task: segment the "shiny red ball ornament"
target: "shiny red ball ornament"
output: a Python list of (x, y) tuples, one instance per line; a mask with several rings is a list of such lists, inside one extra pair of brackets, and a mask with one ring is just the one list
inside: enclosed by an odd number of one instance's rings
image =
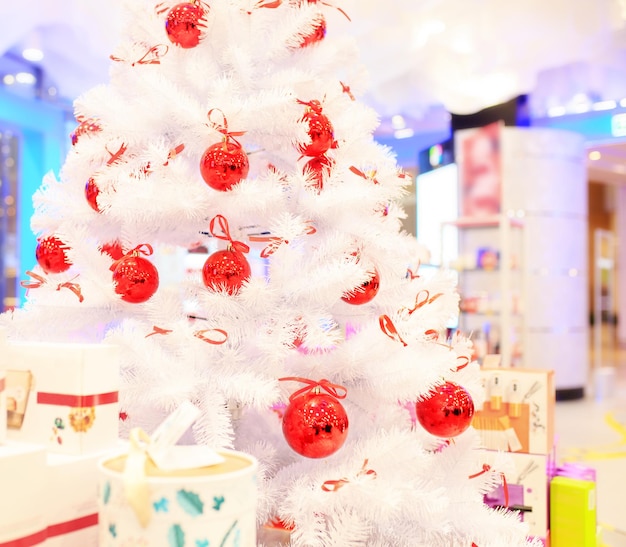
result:
[(115, 240), (115, 241), (102, 244), (99, 248), (100, 252), (108, 254), (113, 260), (118, 260), (122, 258), (125, 253), (119, 240)]
[(228, 140), (211, 145), (203, 154), (200, 164), (200, 170), (202, 177), (207, 184), (212, 188), (219, 191), (226, 191), (236, 184), (247, 177), (249, 170), (249, 163), (247, 154), (237, 142)]
[(325, 18), (319, 13), (315, 18), (315, 24), (313, 30), (307, 35), (303, 37), (299, 45), (299, 48), (305, 48), (322, 41), (326, 35), (327, 27)]
[(120, 295), (122, 300), (131, 303), (142, 303), (148, 300), (157, 291), (159, 284), (159, 275), (155, 266), (148, 260), (140, 256), (128, 255), (118, 260), (113, 271), (113, 279), (115, 287), (115, 292)]
[(87, 182), (85, 186), (85, 196), (89, 205), (90, 205), (93, 210), (99, 213), (101, 212), (97, 202), (97, 197), (100, 192), (100, 190), (92, 176), (90, 177)]
[(206, 287), (216, 291), (221, 290), (225, 290), (231, 295), (236, 294), (240, 289), (245, 281), (249, 279), (251, 275), (251, 268), (246, 258), (242, 252), (231, 249), (217, 251), (208, 257), (203, 267), (202, 273), (203, 281)]
[(324, 155), (320, 155), (309, 160), (305, 165), (303, 169), (303, 174), (309, 177), (311, 182), (310, 186), (318, 191), (323, 190), (325, 180), (329, 177), (334, 164), (333, 160)]
[(101, 131), (101, 127), (95, 118), (88, 118), (81, 122), (77, 127), (70, 135), (71, 142), (73, 146), (77, 144), (78, 141), (81, 136)]
[(306, 156), (314, 157), (324, 155), (334, 144), (334, 129), (328, 117), (322, 113), (321, 104), (316, 99), (307, 104), (307, 108), (301, 120), (309, 125), (308, 134), (310, 138), (310, 143), (300, 143), (298, 146), (300, 153)]
[(37, 262), (46, 273), (61, 273), (69, 269), (71, 265), (66, 253), (67, 245), (58, 238), (53, 236), (49, 236), (38, 240), (35, 254)]
[(424, 429), (433, 435), (444, 438), (450, 438), (460, 435), (470, 426), (474, 412), (474, 403), (468, 392), (462, 387), (452, 382), (447, 382), (432, 389), (424, 400), (416, 401), (416, 415), (417, 419)]
[(295, 397), (291, 400), (284, 413), (282, 424), (283, 433), (288, 444), (296, 453), (309, 458), (321, 458), (329, 456), (337, 451), (345, 442), (348, 431), (348, 418), (344, 408), (336, 397), (326, 393), (318, 393), (314, 389)]
[(174, 44), (186, 49), (195, 47), (199, 44), (202, 34), (202, 30), (206, 27), (205, 11), (199, 3), (184, 2), (176, 5), (168, 12), (165, 27), (169, 40)]
[(374, 267), (374, 270), (370, 272), (371, 276), (369, 280), (363, 283), (360, 287), (356, 288), (350, 293), (343, 296), (342, 299), (346, 303), (354, 305), (360, 305), (368, 303), (375, 297), (379, 290), (380, 286), (380, 278), (377, 270)]

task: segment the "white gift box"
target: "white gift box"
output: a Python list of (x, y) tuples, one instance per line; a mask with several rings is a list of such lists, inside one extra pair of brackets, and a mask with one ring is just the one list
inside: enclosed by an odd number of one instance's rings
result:
[(8, 342), (0, 356), (0, 367), (6, 370), (6, 386), (8, 438), (16, 441), (43, 444), (51, 452), (77, 455), (98, 452), (115, 447), (118, 435), (119, 406), (118, 402), (119, 376), (118, 347), (101, 344)]
[(0, 448), (0, 484), (2, 488), (2, 494), (0, 498), (0, 547), (40, 545), (45, 541), (47, 532), (45, 519), (46, 499), (45, 493), (47, 473), (46, 466), (46, 453), (42, 446), (8, 442)]
[(234, 451), (218, 451), (225, 461), (218, 464), (199, 468), (165, 471), (148, 462), (144, 479), (149, 494), (145, 501), (149, 517), (147, 524), (143, 527), (128, 500), (123, 477), (126, 455), (120, 455), (103, 459), (100, 464), (99, 527), (99, 547), (115, 547), (129, 545), (155, 546), (159, 545), (212, 547), (223, 545), (245, 547), (256, 547), (256, 483), (257, 461), (249, 455)]
[(98, 461), (103, 457), (102, 453), (82, 456), (72, 456), (57, 454), (48, 454), (47, 461), (48, 480), (46, 485), (47, 497), (47, 540), (44, 547), (98, 547)]

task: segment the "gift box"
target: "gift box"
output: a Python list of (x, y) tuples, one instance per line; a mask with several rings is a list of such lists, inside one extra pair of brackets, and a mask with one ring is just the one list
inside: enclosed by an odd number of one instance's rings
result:
[(129, 455), (122, 454), (105, 458), (100, 462), (99, 527), (99, 547), (114, 547), (128, 545), (214, 546), (237, 545), (241, 547), (256, 547), (256, 481), (257, 461), (249, 455), (234, 451), (219, 451), (221, 463), (200, 468), (165, 470), (159, 468), (148, 458), (142, 466), (143, 478), (133, 477), (132, 472), (137, 470), (136, 464), (127, 464)]
[(9, 342), (0, 356), (0, 367), (6, 371), (7, 437), (16, 441), (42, 444), (52, 452), (79, 455), (115, 448), (118, 436), (119, 406), (118, 402), (119, 370), (118, 351), (117, 347), (100, 344), (41, 343)]
[(72, 456), (57, 454), (48, 454), (47, 461), (48, 480), (46, 485), (47, 495), (47, 536), (46, 547), (98, 547), (98, 462), (103, 456), (103, 452), (81, 456)]
[(596, 528), (597, 524), (596, 509), (596, 485), (594, 481), (564, 476), (555, 476), (550, 483), (550, 520), (552, 547), (595, 547), (597, 543)]
[[(512, 453), (507, 455), (513, 464), (509, 470), (504, 473), (506, 484), (506, 489), (504, 483), (484, 496), (484, 503), (491, 507), (506, 508), (518, 512), (520, 519), (529, 525), (528, 535), (547, 539), (549, 526), (548, 519), (548, 475), (547, 471), (548, 459), (547, 455), (539, 455), (519, 453)], [(497, 453), (486, 451), (480, 451), (487, 464), (492, 464)]]
[(549, 454), (552, 449), (554, 433), (554, 411), (555, 399), (554, 372), (550, 370), (518, 368), (482, 368), (480, 372), (482, 381), (486, 391), (486, 398), (482, 408), (476, 409), (472, 424), (480, 434), (483, 447), (494, 450), (540, 454)]
[(5, 445), (0, 446), (0, 483), (2, 487), (2, 496), (0, 496), (0, 547), (31, 546), (43, 543), (46, 539), (46, 522), (45, 518), (46, 500), (45, 492), (47, 475), (46, 466), (46, 454), (43, 446), (27, 445), (8, 441)]

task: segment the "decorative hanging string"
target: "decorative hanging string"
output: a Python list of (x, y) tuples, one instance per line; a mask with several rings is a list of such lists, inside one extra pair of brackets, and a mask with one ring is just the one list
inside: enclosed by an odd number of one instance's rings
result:
[[(133, 67), (138, 64), (160, 64), (160, 58), (164, 56), (168, 52), (169, 48), (166, 44), (157, 44), (149, 49), (140, 59), (136, 61), (131, 63)], [(116, 62), (128, 62), (128, 60), (114, 56), (115, 55), (110, 55), (110, 59)]]
[[(455, 370), (457, 372), (463, 369), (469, 365), (470, 361), (470, 360), (468, 356), (460, 355), (461, 356), (457, 356), (457, 361), (461, 360), (463, 364), (457, 366)], [(450, 349), (452, 349), (450, 345)]]
[[(282, 244), (289, 244), (289, 241), (283, 238), (272, 236), (263, 236), (251, 235), (247, 238), (252, 242), (270, 242), (261, 252), (260, 255), (263, 258), (267, 258), (275, 252)], [(297, 235), (311, 235), (316, 233), (316, 228), (312, 225), (311, 221), (307, 221), (305, 225), (304, 231)]]
[[(47, 279), (44, 277), (34, 272), (28, 270), (24, 273), (35, 280), (33, 281), (20, 281), (20, 286), (27, 289), (39, 288), (43, 285), (47, 283)], [(72, 282), (79, 276), (76, 276), (69, 281), (58, 284), (56, 290), (59, 291), (63, 288), (67, 288), (73, 292), (78, 298), (81, 304), (84, 300), (79, 284)]]
[[(171, 9), (167, 2), (161, 2), (155, 6), (155, 12), (157, 15), (161, 15), (167, 12)], [(197, 4), (204, 8), (207, 13), (210, 9), (210, 6), (206, 2), (195, 0), (189, 0), (189, 3), (194, 5)], [(197, 26), (205, 27), (207, 25), (196, 23), (196, 27)], [(204, 18), (200, 19), (204, 21)]]
[(59, 291), (63, 288), (66, 288), (72, 291), (78, 298), (80, 303), (84, 302), (84, 298), (82, 294), (81, 289), (79, 284), (72, 282), (79, 276), (75, 276), (75, 277), (68, 281), (63, 283), (58, 284), (56, 290)]
[(338, 399), (344, 399), (347, 395), (347, 389), (341, 385), (332, 383), (325, 379), (314, 381), (300, 377), (285, 377), (277, 379), (280, 381), (293, 381), (306, 384), (306, 386), (298, 390), (290, 395), (289, 400), (291, 402), (300, 395), (319, 388), (323, 389), (332, 396)]
[(142, 254), (146, 256), (149, 256), (153, 254), (153, 249), (151, 245), (146, 243), (144, 243), (137, 246), (133, 249), (128, 252), (123, 256), (120, 259), (116, 260), (111, 264), (110, 269), (111, 271), (115, 271), (120, 264), (128, 257), (136, 257)]
[(28, 276), (34, 279), (36, 281), (20, 281), (21, 287), (28, 289), (35, 288), (39, 288), (48, 281), (44, 277), (29, 270), (24, 273)]
[(349, 86), (340, 81), (339, 83), (341, 84), (342, 88), (342, 92), (347, 94), (352, 101), (354, 101), (356, 100), (354, 95), (353, 95)]
[(347, 20), (351, 22), (350, 18), (345, 11), (340, 8), (339, 7), (327, 2), (321, 1), (319, 1), (315, 3), (317, 3), (325, 6), (334, 8), (336, 9), (347, 18)]
[[(234, 241), (230, 233), (228, 222), (224, 216), (220, 215), (217, 215), (211, 220), (209, 229), (212, 236), (225, 241), (229, 241), (229, 248), (242, 253), (248, 253), (250, 249), (248, 245), (240, 241)], [(223, 235), (221, 235), (215, 231), (216, 223), (218, 223)]]
[(164, 166), (168, 166), (170, 160), (173, 159), (183, 151), (185, 147), (184, 143), (181, 143), (169, 151), (166, 162), (162, 165)]
[(117, 162), (122, 156), (126, 151), (127, 149), (126, 144), (122, 143), (117, 151), (118, 152), (112, 153), (106, 146), (105, 148), (111, 157), (110, 158), (107, 162), (107, 165), (111, 165)]
[[(507, 481), (504, 473), (500, 472), (500, 475), (502, 479), (504, 498), (504, 504), (507, 509), (509, 506), (509, 494)], [(491, 470), (491, 466), (487, 464), (483, 464), (483, 467), (481, 471), (469, 476), (468, 479), (472, 479), (482, 475), (490, 471)]]
[(173, 330), (165, 329), (159, 327), (155, 325), (154, 327), (153, 325), (153, 331), (145, 336), (145, 338), (147, 338), (157, 334), (164, 335), (166, 335), (172, 332), (173, 332)]
[(391, 319), (388, 315), (379, 315), (379, 321), (380, 327), (384, 334), (385, 334), (390, 338), (395, 341), (401, 342), (405, 348), (408, 345), (401, 337)]
[[(210, 344), (215, 345), (220, 345), (225, 343), (228, 338), (228, 334), (225, 330), (217, 328), (211, 329), (205, 329), (194, 332), (194, 336), (199, 339)], [(207, 337), (207, 333), (216, 333), (222, 337), (215, 339), (208, 336)]]
[[(326, 492), (335, 492), (352, 481), (346, 478), (336, 480), (327, 480), (321, 485), (321, 489)], [(356, 473), (356, 478), (363, 476), (369, 476), (373, 479), (377, 478), (377, 473), (372, 469), (367, 468), (368, 463), (368, 459), (365, 459), (361, 468), (357, 474)]]
[(413, 313), (427, 304), (431, 304), (440, 297), (443, 296), (443, 293), (438, 293), (431, 297), (429, 291), (425, 289), (418, 291), (415, 301), (415, 305), (412, 309), (403, 308), (402, 312), (407, 309), (408, 315), (412, 315)]
[(271, 9), (276, 9), (282, 4), (282, 0), (274, 0), (272, 1), (260, 0), (256, 2), (251, 10), (246, 11), (247, 14), (250, 15), (252, 14), (253, 10), (258, 9), (266, 8)]
[(379, 181), (375, 178), (376, 172), (377, 171), (373, 171), (371, 175), (367, 175), (356, 167), (352, 165), (349, 169), (350, 171), (358, 176), (359, 176), (368, 181), (370, 181), (374, 183), (375, 184), (379, 184)]
[(406, 277), (412, 280), (420, 278), (419, 271), (419, 270), (421, 263), (419, 260), (416, 268), (414, 272), (411, 268), (407, 268), (407, 273)]
[[(228, 122), (226, 116), (220, 109), (214, 108), (208, 111), (207, 116), (209, 120), (209, 126), (223, 135), (224, 135), (224, 143), (227, 143), (229, 139), (235, 143), (241, 148), (241, 144), (233, 137), (239, 137), (244, 135), (246, 131), (238, 131), (234, 132), (228, 130)], [(222, 117), (221, 123), (217, 123), (212, 120), (214, 113), (216, 113)]]

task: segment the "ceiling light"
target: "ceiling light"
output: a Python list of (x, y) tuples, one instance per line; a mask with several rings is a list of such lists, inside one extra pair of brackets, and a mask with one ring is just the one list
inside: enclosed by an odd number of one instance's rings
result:
[(404, 129), (399, 129), (395, 131), (394, 132), (394, 137), (397, 139), (404, 139), (409, 138), (414, 136), (414, 130), (410, 128), (402, 128)]
[(3, 83), (6, 85), (11, 85), (15, 83), (15, 76), (12, 74), (6, 74), (3, 78)]
[(22, 57), (27, 60), (33, 62), (37, 62), (42, 60), (44, 56), (43, 51), (37, 48), (31, 48), (27, 48), (22, 51)]
[(396, 130), (403, 129), (406, 127), (406, 123), (404, 117), (401, 115), (395, 115), (391, 117), (392, 128)]
[(605, 100), (607, 101), (602, 101), (594, 103), (592, 106), (593, 111), (610, 110), (616, 108), (617, 105), (615, 101), (611, 100)]
[(626, 98), (624, 98), (619, 101), (619, 105), (622, 107), (626, 107)]
[(596, 150), (589, 152), (588, 157), (590, 160), (595, 161), (602, 159), (600, 158), (602, 157), (600, 152)]
[(566, 108), (563, 106), (555, 106), (557, 107), (552, 107), (548, 109), (548, 116), (551, 117), (556, 117), (561, 116), (566, 114)]
[(15, 75), (15, 80), (19, 83), (21, 84), (32, 85), (36, 82), (36, 79), (34, 75), (30, 73), (26, 72), (20, 72)]

